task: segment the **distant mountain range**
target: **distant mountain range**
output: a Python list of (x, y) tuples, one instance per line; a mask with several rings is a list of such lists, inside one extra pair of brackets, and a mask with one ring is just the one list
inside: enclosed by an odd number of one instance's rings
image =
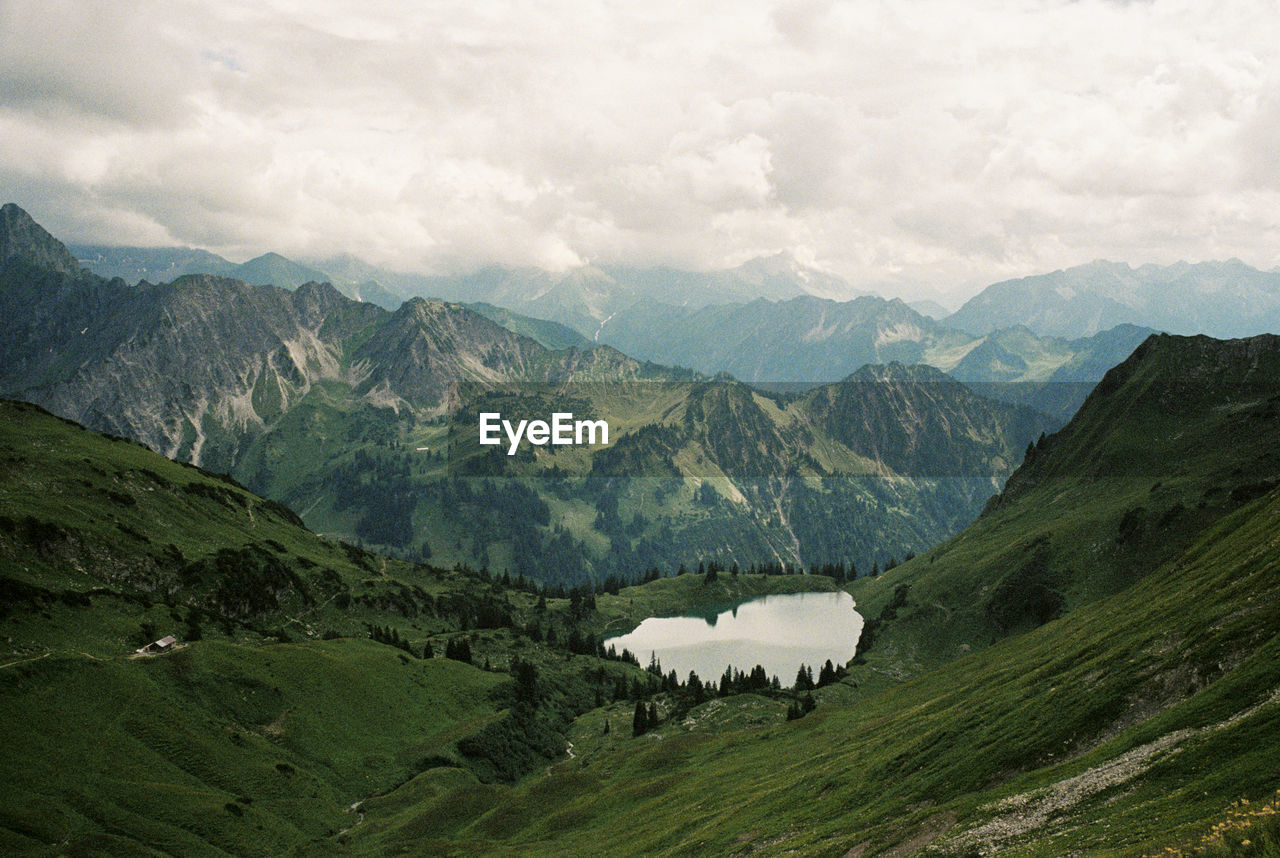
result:
[[(638, 359), (688, 367), (707, 374), (726, 372), (748, 382), (808, 384), (838, 381), (865, 363), (927, 363), (972, 382), (1094, 382), (1152, 331), (1128, 325), (1096, 341), (1088, 334), (1073, 341), (1035, 336), (1028, 328), (969, 335), (936, 320), (947, 312), (926, 302), (927, 314), (901, 302), (868, 295), (846, 301), (823, 296), (849, 294), (848, 284), (783, 254), (757, 259), (727, 271), (699, 273), (671, 269), (581, 268), (559, 274), (527, 269), (488, 268), (465, 276), (428, 277), (384, 271), (351, 256), (335, 257), (312, 267), (269, 253), (239, 266), (202, 250), (75, 247), (79, 261), (101, 276), (157, 282), (197, 272), (293, 289), (309, 281), (331, 282), (346, 296), (395, 310), (410, 294), (456, 301), (552, 349), (609, 344)], [(1003, 392), (1032, 402), (1064, 421), (1088, 392), (1086, 387), (1036, 399), (1025, 390)]]
[[(920, 549), (964, 527), (1020, 459), (1027, 444), (1055, 422), (1040, 413), (986, 398), (930, 367), (891, 363), (800, 394), (765, 395), (742, 384), (631, 358), (610, 347), (552, 349), (460, 304), (414, 297), (393, 311), (351, 300), (327, 284), (305, 283), (292, 291), (206, 274), (186, 274), (167, 284), (110, 280), (79, 269), (76, 258), (14, 205), (3, 209), (5, 261), (0, 270), (0, 394), (28, 400), (102, 431), (135, 439), (173, 458), (226, 472), (297, 511), (312, 527), (403, 553), (574, 581), (704, 558), (726, 561), (806, 563), (844, 557), (863, 567)], [(544, 417), (569, 407), (581, 417), (608, 418), (617, 440), (602, 449), (527, 449), (515, 458), (477, 444), (475, 414), (484, 409)], [(541, 336), (574, 345), (573, 331), (539, 321)], [(492, 306), (485, 311), (512, 325), (536, 324)]]
[(1180, 263), (1168, 266), (1146, 265), (1134, 268), (1122, 263), (1100, 261), (1051, 273), (992, 284), (944, 320), (947, 325), (978, 335), (1021, 324), (1040, 334), (1070, 338), (1087, 337), (1125, 322), (1178, 334), (1204, 334), (1221, 338), (1243, 337), (1280, 331), (1280, 271), (1260, 271), (1234, 259), (1226, 262)]
[(802, 263), (786, 252), (757, 258), (731, 269), (696, 273), (667, 267), (650, 268), (585, 266), (560, 273), (493, 266), (468, 274), (441, 276), (410, 274), (373, 266), (349, 254), (303, 263), (269, 252), (239, 265), (208, 251), (189, 248), (148, 248), (74, 244), (68, 248), (85, 268), (108, 279), (118, 277), (132, 284), (140, 281), (167, 282), (183, 275), (201, 273), (235, 278), (254, 285), (274, 285), (291, 290), (307, 282), (329, 282), (349, 297), (378, 304), (393, 310), (410, 297), (437, 298), (461, 303), (488, 302), (524, 312), (541, 308), (540, 318), (555, 319), (560, 311), (598, 321), (618, 306), (653, 294), (679, 293), (681, 304), (694, 305), (749, 300), (760, 297), (781, 299), (803, 294), (845, 298), (859, 293), (840, 278)]
[[(664, 304), (692, 313), (708, 306), (754, 303), (759, 299), (782, 304), (799, 297), (827, 298), (833, 303), (848, 303), (860, 293), (837, 276), (801, 263), (788, 253), (758, 258), (732, 269), (696, 273), (667, 267), (645, 268), (589, 265), (559, 273), (494, 266), (466, 274), (435, 277), (380, 269), (348, 254), (303, 264), (270, 252), (240, 265), (203, 250), (187, 248), (146, 248), (75, 245), (70, 248), (81, 264), (103, 277), (165, 282), (186, 274), (205, 273), (291, 289), (309, 281), (330, 282), (346, 296), (393, 309), (412, 296), (494, 305), (525, 315), (561, 323), (594, 341), (609, 342), (614, 330), (644, 323)], [(1261, 271), (1235, 259), (1225, 261), (1132, 266), (1103, 260), (1058, 271), (991, 284), (953, 313), (934, 301), (915, 301), (907, 305), (917, 314), (978, 338), (1011, 327), (1024, 327), (1041, 336), (1080, 340), (1123, 324), (1182, 334), (1202, 334), (1230, 338), (1280, 331), (1280, 270)]]
[(235, 279), (253, 285), (273, 285), (292, 290), (308, 282), (326, 282), (335, 286), (343, 294), (356, 300), (373, 303), (394, 310), (410, 296), (381, 285), (377, 278), (382, 273), (352, 257), (335, 257), (324, 269), (292, 260), (271, 251), (244, 263), (234, 263), (216, 254), (194, 248), (153, 248), (71, 245), (68, 249), (81, 266), (107, 279), (120, 278), (132, 285), (144, 281), (155, 283), (170, 282), (180, 277), (193, 274), (206, 274)]
[(966, 381), (1001, 382), (1096, 381), (1106, 369), (1123, 359), (1152, 330), (1120, 325), (1114, 331), (1072, 341), (1036, 335), (1025, 327), (1011, 327), (979, 336), (969, 335), (918, 313), (900, 300), (866, 296), (848, 302), (802, 296), (782, 301), (760, 299), (744, 304), (724, 304), (690, 308), (650, 301), (638, 302), (619, 312), (599, 329), (597, 339), (636, 357), (687, 366), (708, 373), (723, 371), (750, 382), (825, 382), (843, 378), (854, 366), (892, 361), (929, 364)]

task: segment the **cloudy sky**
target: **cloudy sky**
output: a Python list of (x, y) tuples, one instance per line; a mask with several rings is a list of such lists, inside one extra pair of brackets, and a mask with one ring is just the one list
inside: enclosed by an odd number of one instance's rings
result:
[(280, 0), (116, 3), (0, 0), (0, 192), (67, 241), (205, 247), (239, 261), (270, 249), (298, 258), (348, 252), (405, 270), (464, 270), (491, 263), (562, 269), (587, 262), (717, 268), (785, 249), (862, 287), (916, 298), (933, 291), (955, 299), (988, 282), (1105, 258), (1135, 263), (1236, 257), (1261, 268), (1280, 266), (1280, 10), (1275, 2), (1114, 2), (730, 0), (726, 2), (575, 0), (484, 2)]

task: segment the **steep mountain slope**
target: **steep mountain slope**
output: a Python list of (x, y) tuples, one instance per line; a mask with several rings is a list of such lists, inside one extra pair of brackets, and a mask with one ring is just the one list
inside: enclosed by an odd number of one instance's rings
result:
[(26, 271), (9, 267), (1, 273), (0, 301), (10, 322), (6, 329), (6, 357), (0, 388), (106, 431), (138, 439), (168, 455), (229, 471), (245, 442), (323, 380), (356, 380), (344, 365), (344, 342), (372, 324), (380, 310), (367, 305), (351, 305), (331, 287), (312, 285), (292, 293), (204, 275), (193, 275), (164, 286), (126, 287), (121, 281), (69, 280), (57, 288), (32, 282)]
[(230, 276), (253, 285), (272, 285), (291, 290), (309, 282), (330, 282), (334, 279), (322, 271), (294, 261), (273, 252), (267, 252), (238, 266)]
[(525, 316), (495, 305), (483, 302), (476, 302), (464, 306), (514, 332), (530, 338), (553, 350), (572, 348), (586, 349), (592, 347), (592, 342), (575, 330), (559, 323)]
[(905, 367), (895, 362), (886, 366), (866, 366), (838, 385), (826, 385), (805, 394), (801, 401), (813, 424), (830, 437), (870, 460), (880, 462), (899, 473), (940, 477), (984, 475), (1003, 471), (1019, 453), (1017, 441), (1044, 423), (1030, 412), (1015, 412), (1024, 423), (1011, 426), (1002, 414), (991, 411), (988, 401), (949, 376), (929, 366)]
[(0, 307), (7, 318), (0, 389), (30, 399), (102, 430), (135, 438), (168, 455), (227, 471), (233, 468), (247, 444), (322, 382), (336, 382), (357, 389), (357, 396), (383, 404), (412, 402), (424, 414), (446, 409), (460, 380), (542, 380), (564, 363), (541, 346), (458, 306), (416, 300), (394, 313), (343, 298), (332, 286), (309, 283), (291, 291), (205, 275), (188, 275), (169, 284), (129, 286), (80, 272), (62, 246), (13, 206), (22, 215), (0, 232), (9, 245), (22, 249), (0, 268)]
[(64, 245), (55, 239), (29, 217), (25, 211), (10, 202), (0, 207), (0, 264), (6, 268), (16, 264), (24, 264), (33, 269), (75, 277), (80, 273), (80, 266)]
[(1280, 272), (1262, 272), (1234, 259), (1225, 262), (1181, 263), (1169, 266), (1144, 265), (1135, 269), (1125, 264), (1100, 261), (1052, 273), (992, 284), (944, 320), (948, 325), (979, 335), (1004, 327), (1024, 325), (1040, 334), (1075, 338), (1089, 336), (1125, 322), (1178, 334), (1202, 333), (1217, 337), (1237, 337), (1280, 331)]
[(1280, 338), (1268, 335), (1234, 342), (1163, 335), (1150, 338), (1126, 361), (1110, 371), (1067, 426), (1028, 449), (1026, 460), (983, 514), (965, 533), (868, 586), (863, 598), (872, 613), (893, 600), (898, 584), (908, 585), (868, 658), (889, 661), (895, 671), (913, 671), (1131, 586), (1148, 571), (1179, 556), (1208, 529), (1247, 502), (1280, 486), (1280, 451), (1272, 439), (1280, 417)]

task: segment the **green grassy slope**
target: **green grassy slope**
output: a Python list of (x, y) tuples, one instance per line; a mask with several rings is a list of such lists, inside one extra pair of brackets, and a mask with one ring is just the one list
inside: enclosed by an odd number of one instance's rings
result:
[[(570, 719), (598, 706), (627, 706), (613, 694), (647, 678), (637, 667), (572, 653), (568, 640), (658, 603), (676, 611), (683, 601), (733, 598), (832, 583), (829, 579), (741, 577), (718, 587), (704, 587), (699, 575), (602, 596), (606, 610), (571, 610), (571, 600), (538, 597), (482, 576), (390, 560), (310, 533), (288, 510), (218, 476), (163, 459), (132, 442), (102, 437), (27, 404), (0, 401), (0, 727), (7, 737), (0, 758), (0, 850), (7, 854), (285, 854), (310, 842), (321, 853), (340, 847), (341, 832), (360, 821), (354, 802), (387, 803), (427, 783), (459, 786), (486, 794), (563, 756)], [(534, 665), (533, 708), (523, 704), (509, 673), (517, 659)], [(173, 652), (139, 657), (133, 649), (168, 633), (180, 639)], [(473, 664), (440, 657), (449, 644), (468, 640)], [(373, 639), (372, 628), (394, 632), (404, 647)]]
[(1151, 570), (1181, 555), (1199, 535), (1247, 502), (1280, 484), (1280, 448), (1273, 442), (1280, 425), (1280, 341), (1271, 336), (1233, 342), (1163, 336), (1150, 338), (1131, 358), (1110, 372), (1067, 427), (1039, 444), (978, 521), (959, 536), (873, 580), (860, 580), (852, 589), (866, 616), (874, 618), (891, 605), (892, 620), (875, 629), (866, 660), (893, 675), (910, 675), (1128, 587)]
[[(0, 717), (9, 751), (0, 756), (0, 842), (6, 851), (37, 850), (37, 844), (60, 844), (74, 852), (276, 854), (300, 840), (324, 836), (350, 823), (345, 807), (365, 794), (398, 784), (420, 770), (426, 757), (452, 754), (453, 743), (499, 713), (503, 698), (492, 694), (504, 677), (453, 660), (411, 658), (401, 650), (365, 639), (365, 622), (390, 622), (421, 640), (457, 627), (456, 619), (427, 605), (482, 603), (486, 597), (477, 582), (380, 558), (314, 537), (288, 510), (207, 473), (165, 460), (133, 443), (104, 438), (24, 404), (0, 403), (0, 453), (7, 473), (0, 487), (0, 625), (6, 644), (0, 660)], [(169, 632), (180, 637), (180, 650), (153, 657), (135, 657), (133, 648)]]
[(57, 842), (89, 854), (132, 851), (143, 846), (166, 854), (281, 854), (299, 841), (329, 835), (352, 823), (344, 809), (352, 802), (416, 775), (425, 757), (439, 753), (495, 709), (487, 694), (501, 677), (445, 658), (420, 661), (399, 658), (391, 648), (368, 641), (344, 640), (254, 647), (209, 641), (196, 642), (172, 654), (140, 659), (61, 652), (4, 667), (0, 674), (4, 690), (0, 713), (10, 751), (0, 759), (4, 798), (0, 803), (0, 842), (8, 853)]

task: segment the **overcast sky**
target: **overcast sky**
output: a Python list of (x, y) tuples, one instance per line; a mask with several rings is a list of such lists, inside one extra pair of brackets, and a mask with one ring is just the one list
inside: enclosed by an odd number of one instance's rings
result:
[(1275, 2), (901, 2), (591, 0), (466, 2), (79, 2), (0, 0), (0, 192), (66, 241), (204, 247), (239, 261), (271, 249), (297, 258), (345, 252), (406, 270), (459, 270), (494, 263), (561, 269), (587, 262), (717, 268), (785, 249), (864, 288), (916, 298), (934, 289), (955, 299), (989, 282), (1104, 258), (1137, 263), (1236, 257), (1261, 268), (1280, 266), (1280, 10)]

